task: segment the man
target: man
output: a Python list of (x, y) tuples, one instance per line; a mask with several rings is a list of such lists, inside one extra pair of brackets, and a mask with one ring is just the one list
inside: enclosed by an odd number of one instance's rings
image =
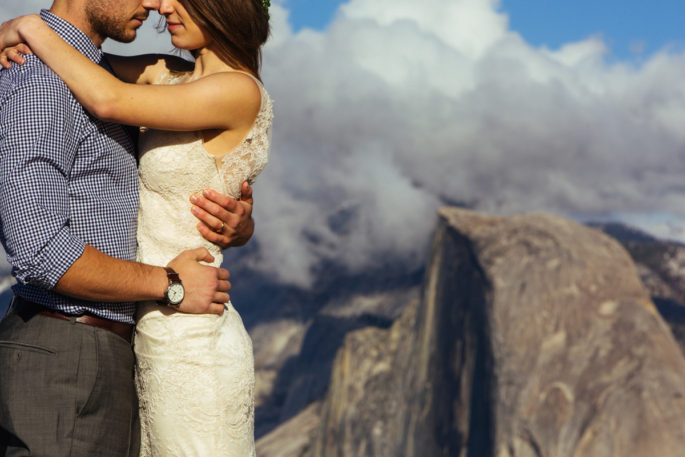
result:
[[(28, 56), (25, 65), (0, 72), (0, 236), (17, 281), (13, 311), (0, 325), (0, 456), (138, 456), (137, 407), (132, 377), (133, 359), (130, 343), (136, 301), (161, 300), (187, 313), (221, 313), (228, 298), (228, 271), (200, 264), (212, 258), (204, 248), (184, 252), (170, 262), (167, 269), (134, 263), (138, 185), (134, 144), (121, 126), (103, 122), (88, 116), (58, 77), (34, 56)], [(159, 0), (55, 0), (49, 12), (43, 11), (40, 16), (57, 32), (83, 54), (107, 68), (99, 48), (106, 37), (131, 42), (150, 9), (158, 8)], [(193, 200), (195, 213), (201, 222), (198, 230), (209, 240), (225, 246), (244, 244), (253, 232), (250, 189), (244, 186), (245, 200), (237, 203), (213, 191)]]

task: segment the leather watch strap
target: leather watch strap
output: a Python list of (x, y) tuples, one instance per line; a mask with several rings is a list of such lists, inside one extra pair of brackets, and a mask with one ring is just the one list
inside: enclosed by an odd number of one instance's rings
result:
[(167, 276), (169, 280), (169, 285), (173, 282), (179, 282), (181, 281), (179, 276), (177, 272), (171, 268), (167, 266), (168, 267), (164, 267), (165, 271), (167, 272)]

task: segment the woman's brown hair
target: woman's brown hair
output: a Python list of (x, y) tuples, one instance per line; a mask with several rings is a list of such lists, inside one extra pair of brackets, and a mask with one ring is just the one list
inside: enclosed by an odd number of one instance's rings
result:
[(248, 70), (258, 77), (261, 63), (261, 47), (267, 40), (269, 33), (269, 20), (268, 13), (261, 0), (181, 0), (183, 5), (196, 23), (207, 31), (214, 41), (219, 57), (234, 68), (243, 68)]

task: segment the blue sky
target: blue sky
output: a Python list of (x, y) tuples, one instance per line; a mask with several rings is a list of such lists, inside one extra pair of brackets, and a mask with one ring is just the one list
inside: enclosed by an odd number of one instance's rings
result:
[[(640, 60), (667, 46), (675, 50), (685, 50), (685, 0), (502, 0), (500, 9), (510, 17), (510, 28), (521, 34), (527, 42), (537, 46), (541, 44), (554, 49), (562, 44), (597, 35), (603, 38), (614, 58), (622, 60)], [(285, 4), (291, 12), (291, 21), (296, 30), (305, 27), (322, 29), (331, 21), (339, 5), (345, 2), (340, 0), (286, 0)]]

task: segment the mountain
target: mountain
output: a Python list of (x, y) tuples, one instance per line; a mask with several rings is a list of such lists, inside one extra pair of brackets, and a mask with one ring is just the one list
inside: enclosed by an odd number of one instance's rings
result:
[[(561, 456), (679, 456), (685, 440), (678, 426), (685, 417), (685, 362), (682, 351), (650, 298), (656, 293), (669, 297), (673, 306), (680, 306), (679, 286), (684, 275), (679, 245), (632, 234), (624, 242), (631, 252), (603, 233), (548, 214), (498, 218), (463, 210), (444, 209), (441, 215), (420, 295), (411, 300), (390, 328), (371, 327), (348, 333), (336, 357), (325, 398), (317, 400), (258, 441), (258, 452), (262, 457), (379, 456), (432, 456), (503, 457), (544, 455)], [(640, 280), (653, 279), (649, 290)]]

